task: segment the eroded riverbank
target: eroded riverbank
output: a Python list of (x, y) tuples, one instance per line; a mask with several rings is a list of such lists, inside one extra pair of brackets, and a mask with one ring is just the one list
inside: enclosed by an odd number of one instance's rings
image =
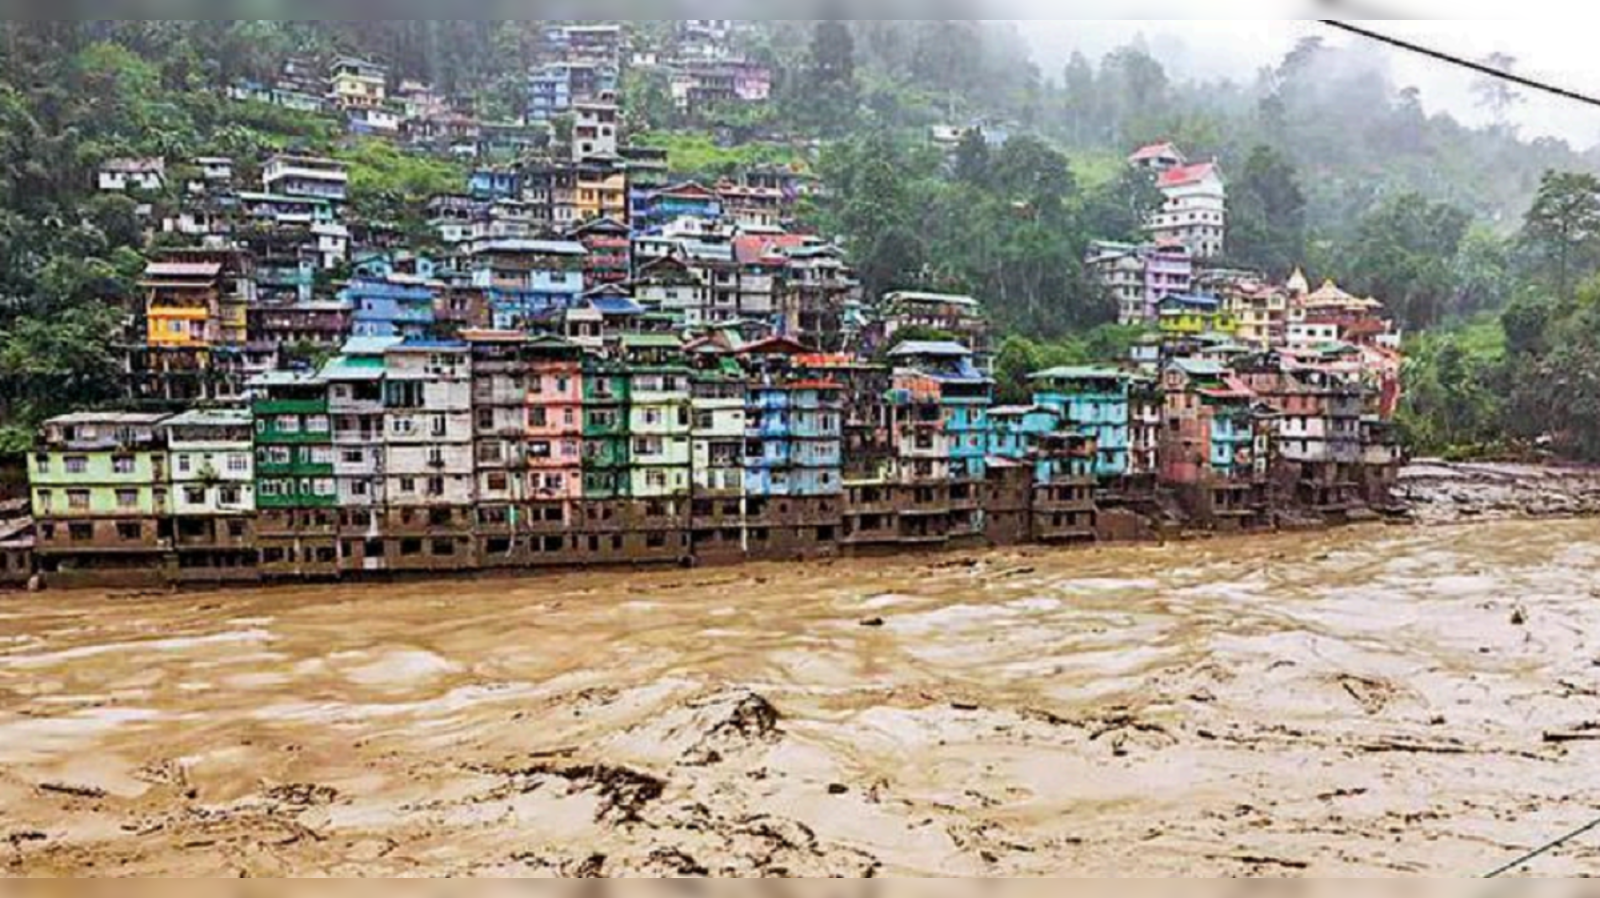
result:
[[(1002, 876), (1475, 874), (1594, 814), (1600, 788), (1586, 773), (1600, 766), (1600, 602), (1600, 522), (1574, 521), (1346, 531), (1088, 551), (1035, 550), (914, 559), (463, 583), (305, 588), (116, 601), (90, 593), (8, 598), (0, 608), (0, 828), (11, 875)], [(1600, 848), (1584, 845), (1539, 863), (1541, 875), (1593, 872)]]

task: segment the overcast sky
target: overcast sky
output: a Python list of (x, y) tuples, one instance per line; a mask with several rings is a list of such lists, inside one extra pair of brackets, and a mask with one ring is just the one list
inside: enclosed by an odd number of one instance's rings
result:
[[(1073, 49), (1081, 49), (1093, 59), (1143, 33), (1154, 54), (1175, 74), (1251, 81), (1260, 66), (1274, 64), (1304, 35), (1322, 35), (1334, 46), (1360, 40), (1306, 19), (1151, 19), (1127, 20), (1031, 20), (1020, 24), (1033, 45), (1036, 58), (1047, 77), (1057, 77)], [(1518, 58), (1517, 73), (1591, 95), (1600, 95), (1600, 53), (1587, 22), (1553, 14), (1548, 18), (1521, 20), (1406, 19), (1361, 21), (1366, 27), (1475, 60), (1499, 51)], [(1429, 111), (1447, 110), (1461, 120), (1477, 123), (1485, 119), (1469, 89), (1477, 75), (1401, 51), (1389, 51), (1398, 85), (1419, 87)], [(1514, 115), (1525, 136), (1555, 135), (1584, 148), (1600, 143), (1600, 108), (1531, 93)], [(1441, 4), (1378, 0), (1379, 11), (1432, 13)], [(1218, 2), (1207, 5), (1217, 11), (1278, 11), (1284, 4)], [(1017, 13), (1064, 10), (1062, 5), (1041, 0), (1014, 0)], [(1129, 8), (1128, 3), (1105, 3), (1099, 6)], [(1543, 4), (1536, 4), (1521, 10), (1537, 13)], [(1097, 6), (1073, 4), (1073, 12)], [(1457, 3), (1456, 7), (1484, 6), (1488, 4)], [(1370, 5), (1354, 4), (1348, 8), (1371, 9)]]

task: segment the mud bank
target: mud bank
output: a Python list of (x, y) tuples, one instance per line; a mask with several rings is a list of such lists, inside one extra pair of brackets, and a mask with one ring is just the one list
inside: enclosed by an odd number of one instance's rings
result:
[[(1172, 548), (1033, 549), (952, 556), (466, 583), (306, 587), (124, 600), (86, 593), (15, 597), (0, 607), (0, 849), (8, 875), (309, 876), (865, 876), (1459, 875), (1480, 872), (1592, 816), (1600, 791), (1585, 775), (1600, 759), (1600, 604), (1591, 595), (1600, 567), (1600, 522), (1488, 523), (1455, 528), (1364, 528), (1210, 541)], [(1594, 872), (1600, 845), (1583, 843), (1538, 863), (1542, 876)]]
[(1579, 518), (1600, 516), (1600, 468), (1521, 465), (1513, 464), (1420, 462), (1402, 470), (1394, 496), (1419, 524), (1445, 524), (1484, 520)]

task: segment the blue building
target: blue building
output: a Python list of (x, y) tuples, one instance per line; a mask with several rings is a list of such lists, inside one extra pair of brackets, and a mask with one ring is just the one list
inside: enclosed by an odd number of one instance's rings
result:
[(528, 113), (529, 121), (547, 122), (572, 109), (571, 76), (569, 67), (562, 63), (553, 63), (536, 68), (530, 76)]
[(917, 481), (940, 479), (957, 482), (982, 480), (986, 476), (990, 439), (989, 409), (992, 402), (993, 381), (973, 364), (973, 353), (957, 342), (904, 342), (889, 353), (895, 366), (894, 385), (890, 398), (896, 448), (903, 474)]
[(746, 422), (745, 489), (747, 497), (825, 497), (842, 495), (842, 386), (829, 381), (811, 380), (753, 385), (747, 389)]
[(588, 250), (582, 244), (574, 241), (505, 239), (484, 242), (472, 253), (473, 285), (487, 291), (495, 329), (516, 330), (530, 329), (553, 313), (574, 308), (584, 294), (584, 261)]
[(435, 288), (429, 283), (411, 276), (397, 275), (387, 278), (359, 277), (352, 279), (340, 295), (340, 299), (352, 307), (352, 334), (357, 337), (389, 337), (422, 338), (431, 335), (435, 322), (434, 312)]
[(659, 234), (663, 226), (680, 218), (693, 218), (708, 222), (720, 221), (723, 213), (723, 204), (717, 193), (697, 183), (690, 182), (663, 188), (632, 202), (635, 212), (634, 228), (635, 234)]
[(1122, 478), (1130, 473), (1131, 422), (1130, 417), (1130, 395), (1132, 375), (1118, 369), (1097, 367), (1062, 367), (1034, 374), (1031, 378), (1036, 387), (1035, 404), (1055, 410), (1063, 416), (1065, 428), (1079, 436), (1094, 442), (1096, 454), (1094, 476), (1104, 479)]
[(473, 199), (480, 200), (519, 199), (522, 192), (522, 181), (520, 172), (509, 169), (478, 169), (471, 173), (469, 179), (468, 190)]

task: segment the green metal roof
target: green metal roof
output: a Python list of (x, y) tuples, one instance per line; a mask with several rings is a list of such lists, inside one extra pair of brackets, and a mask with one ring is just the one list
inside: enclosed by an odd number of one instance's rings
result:
[(621, 338), (622, 345), (626, 348), (658, 348), (679, 349), (683, 347), (683, 342), (678, 336), (671, 334), (645, 333), (623, 334)]

